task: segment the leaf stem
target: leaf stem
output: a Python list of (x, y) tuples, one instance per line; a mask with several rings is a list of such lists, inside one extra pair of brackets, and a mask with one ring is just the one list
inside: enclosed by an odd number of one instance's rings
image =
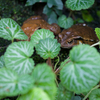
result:
[(93, 47), (100, 44), (100, 41), (96, 43), (92, 45), (90, 46)]
[(58, 57), (58, 61), (56, 63), (54, 67), (54, 71), (55, 70), (57, 65), (59, 62), (59, 56), (56, 57)]
[(90, 90), (88, 94), (83, 98), (83, 100), (87, 100), (86, 99), (90, 94), (93, 90), (97, 89), (100, 85), (98, 85), (96, 86)]
[(69, 18), (71, 16), (73, 11), (71, 9), (70, 12), (68, 16)]
[(13, 38), (11, 42), (13, 43), (14, 39)]

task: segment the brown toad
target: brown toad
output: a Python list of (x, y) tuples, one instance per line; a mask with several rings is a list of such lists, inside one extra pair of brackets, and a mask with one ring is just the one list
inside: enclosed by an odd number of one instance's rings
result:
[(73, 25), (71, 28), (67, 29), (64, 29), (58, 36), (58, 40), (60, 43), (62, 48), (70, 48), (74, 46), (82, 43), (83, 44), (87, 44), (91, 45), (99, 41), (98, 40), (98, 39), (96, 35), (94, 30), (90, 27), (85, 24), (75, 24), (77, 25)]
[(60, 33), (61, 31), (60, 27), (55, 23), (51, 24), (48, 23), (44, 20), (43, 20), (41, 16), (32, 16), (25, 21), (23, 23), (22, 28), (21, 26), (22, 29), (29, 38), (29, 40), (31, 36), (36, 30), (41, 28), (42, 29), (47, 29), (51, 31), (56, 35)]

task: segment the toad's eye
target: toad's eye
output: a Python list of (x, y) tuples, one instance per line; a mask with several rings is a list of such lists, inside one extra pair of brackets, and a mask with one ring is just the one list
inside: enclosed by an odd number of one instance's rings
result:
[(75, 40), (71, 40), (66, 42), (69, 44), (72, 44), (74, 41)]

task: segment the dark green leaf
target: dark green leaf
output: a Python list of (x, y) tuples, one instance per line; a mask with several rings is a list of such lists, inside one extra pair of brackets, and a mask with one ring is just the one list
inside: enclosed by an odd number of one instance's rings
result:
[(43, 9), (43, 13), (49, 16), (52, 12), (52, 9), (50, 8), (46, 5), (45, 6)]
[(47, 0), (27, 0), (26, 4), (25, 5), (25, 6), (29, 6), (35, 4), (37, 2), (47, 2)]
[(50, 9), (53, 5), (54, 6), (58, 9), (61, 10), (63, 9), (63, 4), (61, 0), (47, 0), (47, 4)]
[(80, 96), (73, 96), (71, 100), (82, 100)]
[(56, 23), (57, 23), (57, 16), (55, 12), (53, 10), (49, 16), (48, 21), (49, 24)]

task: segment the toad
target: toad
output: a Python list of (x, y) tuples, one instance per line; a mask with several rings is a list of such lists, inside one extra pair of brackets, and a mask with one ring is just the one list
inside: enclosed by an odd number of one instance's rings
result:
[(91, 45), (99, 41), (96, 35), (94, 30), (90, 27), (85, 24), (80, 24), (82, 23), (74, 25), (72, 27), (68, 29), (64, 29), (58, 36), (58, 40), (60, 43), (62, 48), (68, 48), (68, 49), (76, 45), (81, 44), (87, 44)]
[(55, 23), (51, 24), (48, 23), (44, 20), (43, 20), (41, 16), (32, 16), (25, 21), (24, 22), (22, 26), (23, 27), (21, 27), (24, 32), (29, 38), (30, 40), (31, 35), (38, 29), (44, 28), (42, 29), (47, 29), (53, 32), (55, 36), (56, 35), (59, 34), (61, 31), (60, 27)]

